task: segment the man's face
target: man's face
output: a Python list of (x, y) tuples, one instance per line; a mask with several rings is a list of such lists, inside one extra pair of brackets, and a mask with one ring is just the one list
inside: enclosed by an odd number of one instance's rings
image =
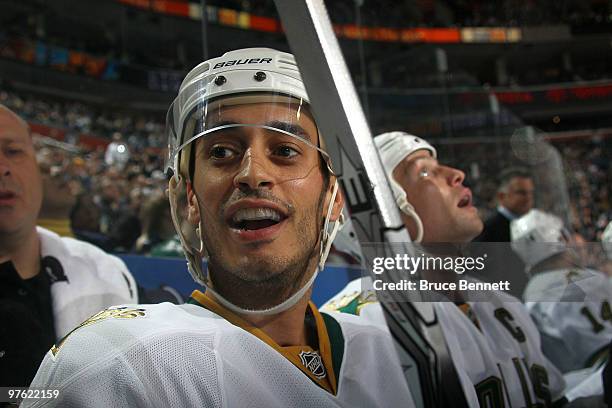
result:
[(26, 125), (14, 113), (0, 106), (0, 234), (7, 236), (14, 234), (27, 234), (35, 225), (42, 201), (42, 182), (32, 142)]
[(69, 170), (65, 167), (59, 164), (63, 163), (64, 158), (55, 154), (57, 152), (50, 152), (41, 154), (39, 150), (37, 163), (40, 170), (42, 181), (44, 202), (41, 213), (41, 217), (57, 216), (61, 214), (67, 215), (76, 202), (76, 195), (71, 188)]
[[(464, 173), (459, 170), (439, 164), (427, 150), (420, 150), (405, 158), (394, 170), (393, 177), (403, 188), (406, 192), (408, 201), (413, 205), (423, 224), (424, 233), (423, 238), (423, 243), (450, 242), (468, 242), (481, 232), (483, 225), (476, 209), (472, 204), (472, 192), (462, 184), (465, 177)], [(403, 218), (412, 236), (416, 236), (416, 227), (412, 219), (403, 213)]]
[[(318, 259), (319, 237), (325, 210), (330, 197), (321, 169), (318, 151), (295, 138), (275, 131), (254, 127), (234, 127), (215, 132), (198, 140), (195, 149), (195, 168), (192, 187), (188, 189), (189, 208), (191, 213), (197, 208), (198, 215), (189, 217), (193, 225), (202, 220), (202, 238), (209, 257), (209, 269), (213, 285), (222, 292), (228, 284), (278, 289), (278, 293), (266, 293), (267, 300), (271, 305), (283, 300), (310, 277), (309, 273)], [(296, 116), (292, 108), (265, 103), (232, 106), (224, 109), (223, 123), (260, 124), (289, 131), (317, 145), (318, 133), (313, 119), (303, 111), (296, 123), (287, 124), (275, 119)], [(230, 299), (240, 305), (249, 303), (244, 299)]]
[(498, 193), (499, 203), (513, 213), (520, 216), (525, 214), (533, 207), (534, 199), (534, 185), (532, 179), (521, 177), (515, 177), (510, 180), (506, 191)]

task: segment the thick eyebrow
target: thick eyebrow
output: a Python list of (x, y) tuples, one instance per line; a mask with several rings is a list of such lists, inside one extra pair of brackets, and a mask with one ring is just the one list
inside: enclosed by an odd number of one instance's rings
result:
[(311, 142), (310, 136), (306, 130), (299, 125), (292, 123), (285, 122), (281, 121), (272, 121), (265, 124), (267, 126), (288, 132), (301, 138)]
[(30, 145), (29, 140), (24, 140), (18, 136), (16, 135), (11, 134), (6, 138), (4, 138), (0, 139), (0, 144), (5, 145), (14, 144), (27, 146), (29, 143)]

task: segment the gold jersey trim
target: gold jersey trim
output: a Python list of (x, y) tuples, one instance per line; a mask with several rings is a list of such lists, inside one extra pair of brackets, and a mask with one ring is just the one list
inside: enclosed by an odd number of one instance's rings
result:
[(326, 375), (325, 377), (319, 378), (304, 365), (299, 354), (303, 351), (307, 353), (316, 351), (307, 345), (299, 346), (293, 346), (283, 347), (278, 344), (262, 330), (252, 325), (244, 319), (225, 308), (208, 295), (197, 290), (192, 293), (191, 298), (201, 306), (220, 316), (234, 325), (239, 327), (255, 336), (271, 347), (287, 359), (311, 379), (315, 383), (334, 395), (337, 395), (337, 380), (333, 369), (330, 340), (326, 326), (323, 319), (316, 306), (309, 300), (308, 307), (313, 315), (315, 320), (318, 339), (318, 351), (322, 361)]
[(57, 356), (60, 350), (70, 335), (80, 328), (90, 325), (109, 318), (122, 319), (129, 319), (146, 316), (146, 309), (123, 307), (119, 307), (117, 308), (109, 308), (95, 314), (80, 324), (63, 337), (58, 343), (57, 345), (53, 345), (50, 351), (52, 352), (53, 356)]

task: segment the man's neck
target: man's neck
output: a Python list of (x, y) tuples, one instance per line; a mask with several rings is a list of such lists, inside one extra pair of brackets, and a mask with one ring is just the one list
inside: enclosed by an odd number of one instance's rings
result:
[(70, 208), (59, 206), (51, 206), (47, 205), (42, 207), (38, 217), (40, 219), (53, 219), (64, 220), (69, 219), (70, 215)]
[(308, 344), (308, 336), (305, 319), (310, 293), (308, 293), (295, 305), (286, 311), (270, 316), (241, 316), (254, 326), (262, 330), (276, 342), (280, 347), (303, 345)]
[(40, 270), (40, 243), (38, 235), (35, 228), (22, 237), (18, 237), (10, 236), (0, 242), (0, 247), (3, 251), (0, 251), (0, 264), (11, 260), (21, 279), (28, 279), (37, 275)]
[[(256, 315), (236, 314), (241, 318), (253, 326), (261, 330), (273, 340), (281, 347), (304, 345), (308, 344), (308, 333), (306, 327), (305, 320), (306, 312), (311, 293), (310, 289), (302, 299), (289, 309), (280, 313), (268, 316)], [(210, 292), (206, 294), (218, 303), (215, 298)]]

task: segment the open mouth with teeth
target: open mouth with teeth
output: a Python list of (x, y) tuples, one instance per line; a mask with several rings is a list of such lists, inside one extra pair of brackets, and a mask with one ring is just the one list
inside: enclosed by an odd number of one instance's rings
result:
[(230, 226), (235, 229), (244, 230), (259, 230), (273, 226), (283, 221), (286, 217), (276, 210), (269, 208), (245, 208), (237, 211), (233, 216), (230, 222)]

